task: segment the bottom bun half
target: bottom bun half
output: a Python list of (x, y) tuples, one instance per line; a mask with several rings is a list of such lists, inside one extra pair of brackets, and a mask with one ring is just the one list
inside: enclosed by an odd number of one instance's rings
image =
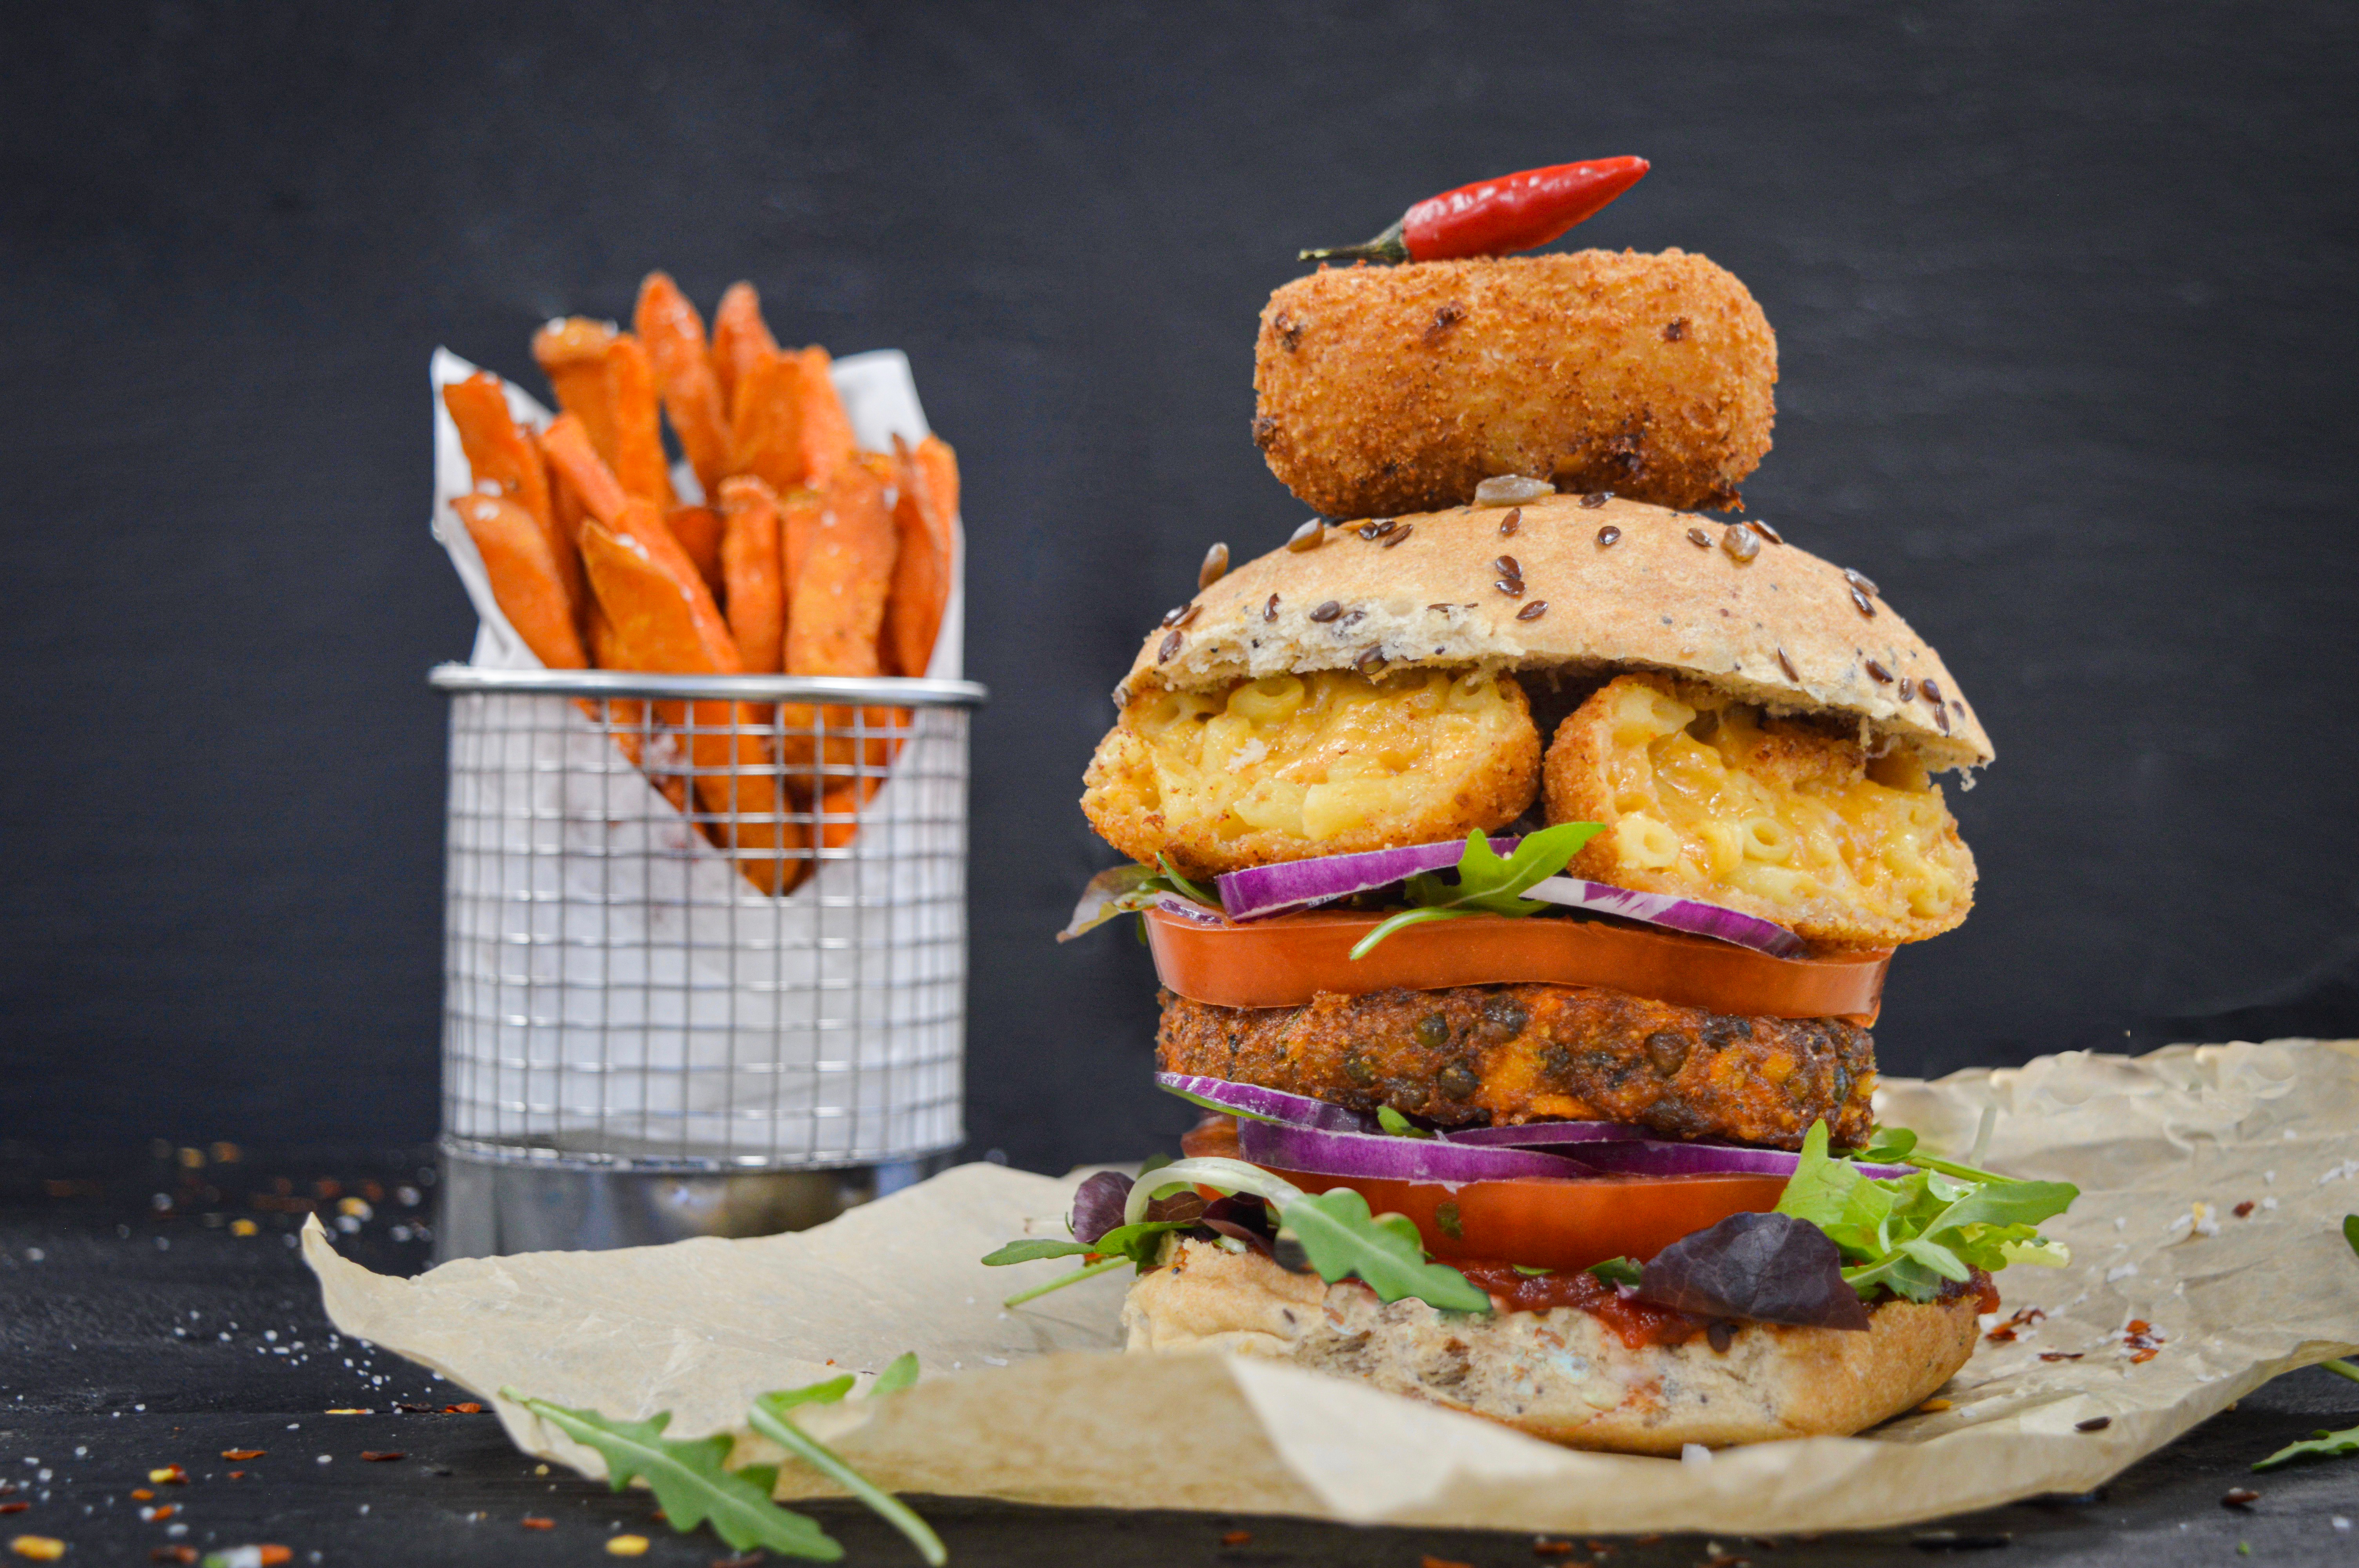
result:
[(1497, 1422), (1550, 1442), (1588, 1449), (1676, 1455), (1687, 1443), (1715, 1446), (1858, 1432), (1922, 1402), (1968, 1361), (1976, 1342), (1978, 1303), (1972, 1294), (1928, 1304), (1889, 1300), (1874, 1308), (1868, 1332), (1747, 1324), (1719, 1351), (1701, 1335), (1683, 1344), (1630, 1346), (1601, 1319), (1574, 1306), (1476, 1315), (1446, 1314), (1415, 1299), (1386, 1304), (1357, 1281), (1329, 1285), (1313, 1274), (1290, 1272), (1258, 1252), (1233, 1253), (1210, 1243), (1180, 1241), (1165, 1264), (1136, 1281), (1122, 1314), (1130, 1352), (1213, 1351), (1278, 1358)]

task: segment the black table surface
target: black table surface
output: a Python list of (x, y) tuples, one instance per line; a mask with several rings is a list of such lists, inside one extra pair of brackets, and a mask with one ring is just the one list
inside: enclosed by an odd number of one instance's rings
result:
[[(155, 1150), (73, 1158), (0, 1142), (0, 1543), (26, 1534), (66, 1541), (65, 1563), (175, 1562), (238, 1543), (283, 1543), (296, 1564), (603, 1563), (614, 1535), (647, 1535), (648, 1564), (714, 1564), (733, 1556), (707, 1531), (675, 1536), (643, 1490), (621, 1494), (516, 1453), (491, 1416), (442, 1412), (466, 1394), (392, 1356), (333, 1334), (293, 1241), (313, 1207), (340, 1225), (339, 1249), (377, 1271), (416, 1273), (431, 1260), (432, 1161), (422, 1152)], [(1678, 1535), (1578, 1541), (1551, 1556), (1527, 1533), (1346, 1527), (1286, 1518), (1032, 1508), (963, 1498), (914, 1498), (961, 1564), (1598, 1564), (1600, 1568), (1903, 1563), (1971, 1551), (1990, 1562), (2094, 1564), (2359, 1561), (2359, 1460), (2325, 1461), (2256, 1476), (2250, 1462), (2320, 1427), (2359, 1424), (2359, 1385), (2312, 1368), (2277, 1380), (2091, 1495), (2035, 1500), (1909, 1529), (1795, 1540)], [(856, 1504), (807, 1504), (857, 1563), (915, 1563), (911, 1549)], [(148, 1472), (178, 1464), (188, 1482), (151, 1484)], [(2237, 1487), (2261, 1494), (2247, 1507), (2223, 1503)]]

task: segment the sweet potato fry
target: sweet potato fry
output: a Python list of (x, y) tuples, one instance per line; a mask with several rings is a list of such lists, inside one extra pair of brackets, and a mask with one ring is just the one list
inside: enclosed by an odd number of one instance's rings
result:
[[(647, 765), (645, 742), (652, 730), (646, 702), (637, 698), (617, 697), (603, 700), (576, 699), (580, 709), (595, 724), (602, 724), (629, 762), (647, 774), (650, 783), (676, 810), (688, 813), (687, 782), (678, 774), (656, 771)], [(593, 597), (587, 607), (585, 641), (593, 663), (600, 668), (626, 668), (623, 655), (615, 643), (613, 629)], [(653, 731), (661, 742), (660, 750), (669, 754), (676, 750), (668, 732)]]
[(788, 611), (785, 651), (786, 670), (788, 674), (871, 676), (880, 673), (876, 647), (897, 549), (897, 539), (881, 482), (869, 468), (856, 462), (844, 467), (826, 492), (804, 554), (795, 567), (794, 598)]
[[(549, 491), (556, 536), (565, 542), (571, 550), (578, 568), (579, 556), (578, 538), (586, 510), (579, 495), (560, 478), (549, 458), (545, 432), (527, 432), (536, 457), (541, 462)], [(583, 585), (583, 600), (586, 606), (590, 602), (585, 578)], [(560, 420), (573, 416), (560, 416)]]
[[(785, 798), (758, 734), (759, 715), (747, 705), (701, 700), (657, 704), (658, 710), (681, 708), (696, 797), (712, 817), (723, 846), (754, 886), (773, 893), (788, 891), (807, 870), (808, 834), (785, 817)], [(584, 568), (612, 632), (616, 654), (636, 668), (666, 673), (740, 674), (741, 665), (727, 627), (699, 582), (686, 592), (678, 575), (641, 542), (593, 520), (583, 528)]]
[[(789, 568), (793, 574), (784, 646), (786, 674), (866, 676), (881, 673), (876, 648), (898, 544), (892, 519), (885, 504), (883, 481), (865, 464), (847, 463), (822, 498), (799, 557)], [(891, 743), (877, 739), (861, 747), (849, 733), (830, 733), (821, 757), (809, 733), (822, 719), (831, 731), (850, 731), (854, 710), (845, 706), (782, 705), (782, 759), (792, 771), (818, 766), (822, 776), (841, 774), (862, 762), (879, 767), (891, 759)], [(865, 710), (872, 724), (889, 725), (890, 709)]]
[(635, 329), (647, 351), (671, 426), (710, 504), (716, 499), (728, 460), (728, 422), (724, 395), (715, 370), (701, 317), (666, 273), (650, 272), (643, 282), (635, 314)]
[(712, 368), (730, 416), (734, 421), (737, 389), (756, 356), (763, 351), (777, 352), (777, 345), (761, 314), (758, 295), (750, 282), (739, 281), (726, 289), (713, 318), (711, 354)]
[(480, 371), (464, 381), (443, 387), (443, 402), (456, 427), (479, 491), (486, 482), (524, 509), (545, 536), (570, 607), (577, 615), (586, 598), (586, 588), (570, 531), (561, 532), (557, 522), (547, 471), (533, 438), (511, 416), (499, 378)]
[(665, 514), (664, 523), (684, 550), (717, 601), (725, 599), (725, 584), (722, 568), (723, 522), (720, 514), (709, 506), (675, 507)]
[[(579, 415), (570, 412), (553, 420), (539, 435), (539, 446), (549, 469), (555, 490), (560, 496), (570, 495), (582, 512), (612, 527), (619, 518), (629, 497), (611, 470), (598, 455), (586, 425)], [(575, 519), (578, 543), (579, 518)]]
[(961, 481), (953, 449), (930, 432), (921, 439), (915, 450), (916, 460), (927, 478), (929, 491), (942, 517), (954, 520), (960, 515)]
[(452, 505), (477, 546), (501, 611), (543, 665), (556, 670), (586, 668), (588, 660), (576, 622), (576, 602), (569, 592), (544, 526), (519, 503), (505, 495), (473, 494), (458, 498)]
[(779, 511), (777, 496), (759, 479), (739, 475), (722, 481), (719, 493), (723, 528), (720, 548), (726, 614), (746, 673), (777, 673), (782, 670), (785, 609), (782, 585)]
[(820, 817), (818, 835), (821, 845), (827, 849), (841, 849), (849, 845), (857, 835), (857, 814), (874, 797), (884, 782), (881, 777), (871, 775), (832, 786), (822, 795), (816, 814)]
[(769, 348), (756, 351), (744, 365), (733, 396), (729, 472), (756, 477), (777, 494), (804, 482), (799, 427), (803, 406), (799, 393), (802, 368), (796, 357)]
[(782, 494), (779, 501), (780, 519), (780, 557), (782, 601), (790, 616), (794, 586), (827, 505), (827, 498), (816, 491), (799, 488)]
[(824, 491), (856, 454), (849, 421), (832, 384), (827, 351), (814, 347), (794, 352), (763, 350), (752, 355), (739, 382), (733, 405), (730, 471), (759, 477), (778, 494), (799, 485)]
[(894, 517), (898, 544), (880, 653), (886, 673), (908, 676), (925, 676), (948, 603), (952, 567), (953, 540), (951, 515), (932, 495), (933, 478), (898, 436), (894, 438), (897, 495)]
[(550, 320), (536, 332), (531, 345), (534, 356), (549, 381), (560, 410), (577, 416), (585, 426), (594, 449), (603, 453), (612, 450), (614, 434), (605, 373), (605, 351), (616, 334), (612, 324), (578, 317)]
[(612, 431), (611, 444), (598, 448), (625, 490), (668, 510), (674, 503), (669, 463), (662, 442), (658, 398), (654, 375), (645, 346), (634, 336), (620, 333), (608, 343), (604, 357), (605, 394)]
[(629, 494), (592, 449), (582, 422), (569, 415), (558, 417), (540, 437), (560, 495), (570, 492), (578, 499), (588, 515), (612, 530), (642, 540), (668, 568), (676, 568), (684, 578), (704, 582), (704, 574), (652, 503)]
[(796, 388), (801, 406), (796, 427), (801, 452), (801, 482), (824, 491), (832, 482), (836, 473), (854, 458), (855, 443), (850, 422), (832, 379), (832, 358), (822, 346), (806, 347), (794, 356), (801, 371)]

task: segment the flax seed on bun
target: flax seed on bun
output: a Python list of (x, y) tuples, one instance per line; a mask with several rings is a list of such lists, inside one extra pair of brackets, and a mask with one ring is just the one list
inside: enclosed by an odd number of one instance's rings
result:
[(1549, 495), (1521, 504), (1512, 534), (1500, 533), (1510, 508), (1481, 505), (1328, 527), (1316, 548), (1281, 548), (1228, 572), (1198, 595), (1185, 625), (1151, 633), (1123, 685), (1125, 691), (1213, 689), (1246, 677), (1350, 667), (1387, 670), (1421, 665), (1563, 671), (1662, 670), (1694, 679), (1774, 713), (1839, 713), (1864, 720), (1875, 737), (1902, 742), (1932, 772), (1989, 763), (1994, 747), (1940, 657), (1863, 578), (1750, 528), (1647, 504), (1595, 496)]

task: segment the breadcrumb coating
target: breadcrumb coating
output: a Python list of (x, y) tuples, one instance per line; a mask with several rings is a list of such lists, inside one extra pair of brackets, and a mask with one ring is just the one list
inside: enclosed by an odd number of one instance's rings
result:
[(1598, 251), (1379, 266), (1325, 268), (1279, 287), (1264, 310), (1256, 353), (1255, 438), (1275, 475), (1306, 504), (1336, 518), (1386, 517), (1468, 503), (1481, 480), (1507, 473), (1552, 480), (1561, 491), (1604, 492), (1679, 509), (1738, 505), (1738, 486), (1770, 449), (1777, 366), (1775, 334), (1740, 280), (1702, 256), (1669, 250), (1658, 254)]

